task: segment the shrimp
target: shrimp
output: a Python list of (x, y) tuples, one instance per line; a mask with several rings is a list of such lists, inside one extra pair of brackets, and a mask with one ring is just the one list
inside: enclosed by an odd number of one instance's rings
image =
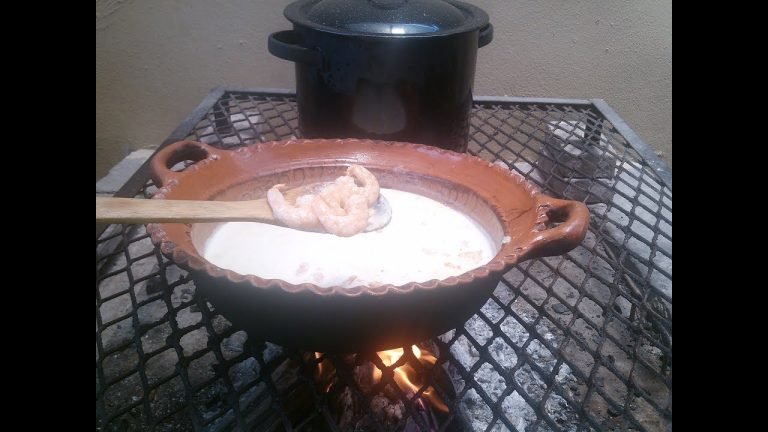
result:
[(314, 195), (304, 195), (297, 198), (295, 205), (289, 204), (281, 192), (285, 185), (280, 183), (268, 190), (267, 199), (277, 220), (292, 228), (315, 230), (322, 228), (328, 233), (346, 237), (362, 232), (367, 227), (369, 218), (374, 211), (371, 207), (378, 201), (380, 190), (379, 183), (370, 171), (361, 166), (351, 165), (347, 170), (346, 175), (337, 178)]
[(312, 210), (319, 220), (325, 230), (330, 233), (338, 236), (347, 237), (354, 235), (363, 231), (368, 223), (368, 205), (366, 195), (359, 191), (352, 191), (352, 193), (345, 195), (334, 195), (334, 199), (338, 198), (338, 201), (330, 203), (320, 196), (316, 197), (312, 202)]
[(358, 165), (351, 165), (347, 170), (347, 175), (353, 177), (362, 184), (362, 188), (364, 192), (369, 206), (373, 206), (378, 200), (380, 192), (380, 187), (378, 182), (374, 175), (370, 171), (363, 167)]
[(329, 207), (324, 209), (326, 213), (331, 212), (337, 216), (341, 216), (345, 214), (344, 205), (344, 199), (352, 194), (357, 187), (356, 186), (353, 178), (345, 176), (337, 178), (334, 182), (324, 187), (317, 195), (322, 198)]
[(320, 227), (320, 223), (311, 206), (314, 196), (310, 195), (305, 195), (297, 198), (296, 205), (289, 204), (280, 190), (285, 188), (285, 184), (277, 184), (268, 190), (267, 195), (267, 200), (276, 219), (291, 228), (295, 228), (312, 230)]

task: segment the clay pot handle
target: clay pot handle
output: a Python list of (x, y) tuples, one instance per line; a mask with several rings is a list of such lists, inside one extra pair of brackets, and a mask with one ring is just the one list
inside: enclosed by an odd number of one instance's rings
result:
[(185, 140), (170, 144), (156, 153), (151, 161), (150, 168), (152, 179), (157, 186), (161, 187), (177, 177), (180, 173), (169, 169), (181, 161), (190, 160), (197, 162), (209, 158), (219, 158), (221, 151), (204, 143), (190, 140)]
[(518, 262), (541, 257), (561, 255), (573, 249), (583, 241), (589, 225), (589, 211), (583, 202), (557, 199), (540, 194), (537, 198), (536, 209), (538, 216), (537, 223), (552, 222), (560, 222), (558, 226), (532, 233), (519, 244)]

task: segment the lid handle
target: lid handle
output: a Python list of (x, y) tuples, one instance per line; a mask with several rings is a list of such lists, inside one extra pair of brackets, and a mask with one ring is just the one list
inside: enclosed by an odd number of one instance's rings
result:
[(381, 9), (385, 9), (389, 10), (392, 9), (396, 9), (403, 6), (409, 0), (368, 0), (373, 6)]

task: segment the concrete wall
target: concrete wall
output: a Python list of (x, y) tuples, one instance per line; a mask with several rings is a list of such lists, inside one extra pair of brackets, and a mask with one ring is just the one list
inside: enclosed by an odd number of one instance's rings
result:
[[(288, 0), (96, 0), (96, 179), (131, 150), (159, 144), (214, 86), (224, 84), (257, 87), (294, 88), (293, 64), (270, 56), (266, 46), (268, 33), (291, 27), (281, 14)], [(495, 27), (495, 41), (479, 51), (475, 88), (475, 94), (605, 99), (649, 145), (662, 152), (667, 163), (672, 163), (672, 63), (671, 0), (469, 0), (488, 12)]]

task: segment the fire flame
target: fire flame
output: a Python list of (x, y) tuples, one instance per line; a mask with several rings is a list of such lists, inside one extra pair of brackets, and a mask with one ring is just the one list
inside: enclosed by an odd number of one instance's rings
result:
[[(416, 393), (424, 385), (423, 381), (419, 379), (417, 371), (409, 364), (407, 363), (396, 368), (393, 377), (399, 388), (404, 392), (409, 391)], [(379, 357), (385, 365), (389, 367), (394, 364), (404, 355), (404, 350), (401, 348), (377, 352)], [(449, 409), (435, 391), (433, 387), (429, 386), (422, 394), (435, 408), (443, 412), (448, 413)], [(437, 359), (431, 354), (425, 350), (420, 349), (414, 345), (411, 348), (414, 355), (424, 366), (431, 367), (436, 363)], [(375, 366), (373, 369), (373, 383), (380, 382), (383, 373)]]
[[(401, 391), (416, 394), (424, 385), (424, 381), (417, 370), (410, 363), (406, 363), (393, 370), (393, 379)], [(316, 351), (314, 356), (318, 366), (315, 372), (315, 381), (328, 393), (333, 385), (332, 375), (336, 372), (331, 360)], [(426, 399), (437, 410), (448, 413), (449, 409), (432, 386), (428, 386), (421, 394), (421, 398), (415, 402), (423, 406), (423, 399)], [(432, 354), (425, 350), (420, 349), (415, 345), (411, 347), (414, 357), (428, 370), (436, 364), (437, 360)], [(404, 354), (404, 350), (401, 348), (376, 352), (385, 366), (390, 367), (398, 361)], [(382, 376), (382, 371), (373, 364), (371, 377), (373, 384), (380, 383)]]
[[(326, 358), (317, 363), (317, 368), (315, 378), (317, 382), (323, 383), (324, 388), (324, 392), (328, 392), (332, 384), (331, 382), (327, 380), (328, 376), (327, 371), (330, 367), (329, 362)], [(322, 354), (318, 352), (314, 353), (316, 359), (321, 360)]]

